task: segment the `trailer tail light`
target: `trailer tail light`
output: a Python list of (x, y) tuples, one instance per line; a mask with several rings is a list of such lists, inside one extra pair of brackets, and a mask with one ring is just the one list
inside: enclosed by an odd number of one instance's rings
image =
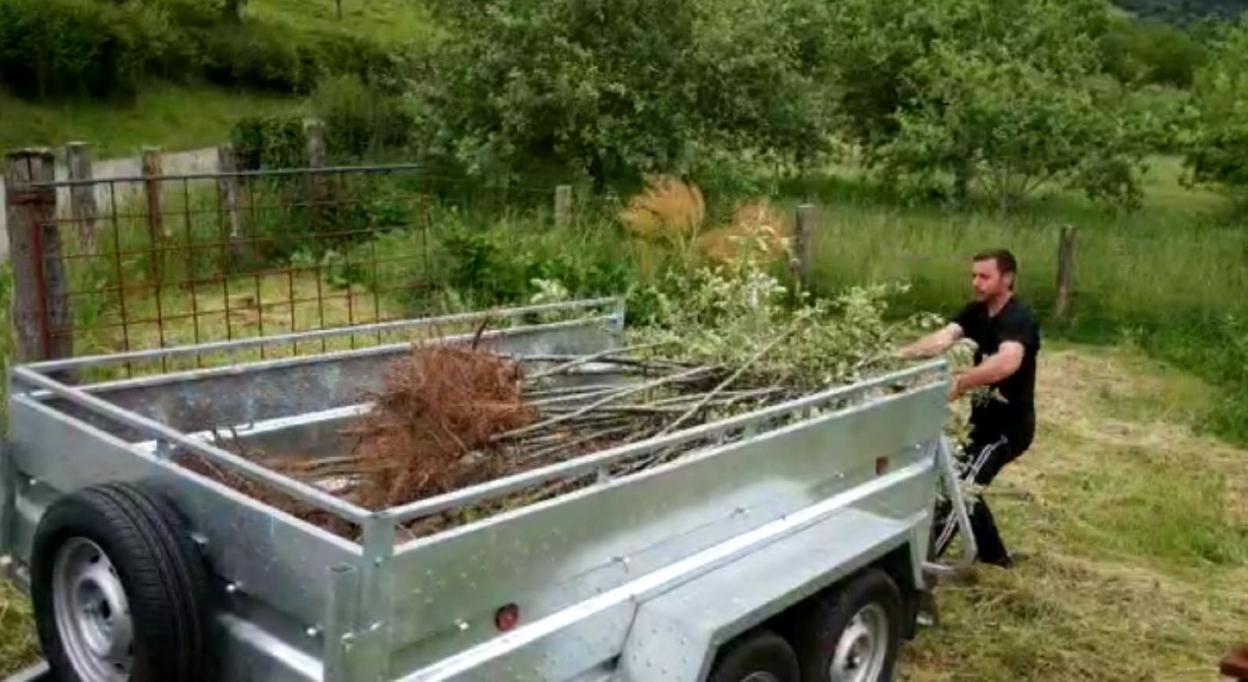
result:
[(518, 625), (520, 618), (520, 612), (519, 608), (516, 604), (512, 603), (499, 608), (495, 615), (495, 624), (498, 630), (505, 632), (513, 629)]
[(890, 462), (888, 457), (877, 457), (875, 461), (875, 469), (876, 475), (882, 475), (888, 472)]

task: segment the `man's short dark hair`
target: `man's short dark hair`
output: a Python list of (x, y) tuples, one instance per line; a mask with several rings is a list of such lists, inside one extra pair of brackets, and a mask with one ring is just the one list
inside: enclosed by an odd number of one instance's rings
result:
[(1017, 269), (1017, 261), (1013, 254), (1007, 249), (991, 249), (976, 254), (973, 258), (973, 262), (980, 262), (992, 260), (996, 263), (998, 269), (1002, 276), (1009, 274), (1013, 277), (1010, 282), (1010, 289), (1014, 291)]
[(1013, 254), (1007, 249), (993, 249), (977, 253), (973, 258), (973, 262), (979, 262), (993, 260), (1002, 274), (1015, 274), (1017, 271), (1017, 261)]

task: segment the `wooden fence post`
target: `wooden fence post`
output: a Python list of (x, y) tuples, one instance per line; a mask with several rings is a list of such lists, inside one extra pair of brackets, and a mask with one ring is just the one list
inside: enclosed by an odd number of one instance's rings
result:
[(218, 168), (219, 177), (217, 183), (219, 205), (222, 211), (224, 223), (231, 241), (236, 241), (241, 238), (241, 227), (239, 207), (239, 198), (240, 190), (238, 177), (233, 174), (238, 172), (237, 158), (232, 144), (226, 143), (217, 146)]
[(304, 120), (304, 130), (306, 141), (307, 160), (309, 168), (324, 168), (327, 164), (327, 152), (325, 134), (325, 123), (321, 120), (313, 118)]
[(555, 220), (556, 226), (561, 228), (570, 226), (572, 222), (573, 200), (573, 193), (571, 185), (560, 185), (556, 187), (555, 196)]
[(94, 254), (96, 247), (96, 220), (98, 211), (94, 184), (90, 182), (93, 178), (92, 164), (93, 160), (91, 145), (85, 142), (69, 142), (66, 146), (66, 164), (68, 171), (68, 180), (83, 183), (70, 185), (70, 211), (74, 226), (77, 231), (80, 246), (87, 254)]
[(171, 235), (163, 219), (163, 207), (162, 184), (158, 179), (163, 173), (163, 167), (160, 147), (144, 147), (142, 151), (141, 166), (141, 174), (145, 178), (144, 185), (146, 199), (147, 217), (153, 248), (158, 248), (159, 241), (158, 237), (169, 239)]
[(72, 320), (69, 298), (69, 286), (62, 257), (57, 211), (57, 190), (53, 187), (30, 187), (32, 183), (52, 182), (55, 178), (55, 157), (49, 149), (35, 148), (8, 153), (5, 160), (6, 211), (13, 282), (12, 316), (15, 360), (25, 362), (69, 357), (73, 354)]
[(1074, 283), (1075, 255), (1078, 230), (1073, 226), (1067, 225), (1062, 228), (1059, 245), (1055, 304), (1053, 316), (1056, 322), (1066, 322), (1070, 316)]
[(795, 219), (795, 253), (797, 261), (797, 277), (803, 289), (809, 290), (812, 286), (815, 256), (815, 243), (817, 227), (816, 210), (812, 204), (804, 204), (797, 207)]

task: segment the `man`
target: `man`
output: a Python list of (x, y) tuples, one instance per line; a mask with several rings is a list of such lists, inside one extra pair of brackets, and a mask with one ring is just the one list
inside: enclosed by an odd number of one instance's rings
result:
[[(974, 401), (970, 420), (972, 428), (967, 449), (970, 465), (966, 478), (986, 487), (1006, 465), (1024, 453), (1032, 442), (1035, 427), (1034, 390), (1037, 355), (1040, 349), (1040, 333), (1031, 311), (1015, 297), (1016, 259), (1008, 250), (991, 250), (973, 257), (972, 280), (975, 300), (967, 305), (942, 329), (901, 350), (900, 355), (905, 358), (928, 357), (944, 353), (964, 337), (972, 340), (977, 346), (973, 368), (955, 377), (948, 398), (953, 401), (976, 389), (985, 389)], [(1007, 568), (1014, 563), (1000, 536), (989, 508), (981, 499), (972, 510), (971, 523), (981, 561)], [(937, 557), (946, 550), (953, 537), (955, 526), (946, 522), (947, 510), (934, 527), (933, 552)]]

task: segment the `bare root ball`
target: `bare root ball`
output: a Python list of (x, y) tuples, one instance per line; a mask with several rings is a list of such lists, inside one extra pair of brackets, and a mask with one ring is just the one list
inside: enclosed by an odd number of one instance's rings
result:
[(446, 492), (491, 477), (501, 465), (498, 457), (491, 457), (491, 437), (533, 423), (537, 413), (522, 398), (522, 375), (520, 365), (511, 359), (472, 349), (447, 346), (424, 346), (414, 349), (409, 362), (396, 363), (387, 376), (383, 389), (374, 398), (375, 408), (346, 432), (357, 440), (352, 454), (362, 478), (356, 492), (359, 503), (371, 508), (383, 508)]

